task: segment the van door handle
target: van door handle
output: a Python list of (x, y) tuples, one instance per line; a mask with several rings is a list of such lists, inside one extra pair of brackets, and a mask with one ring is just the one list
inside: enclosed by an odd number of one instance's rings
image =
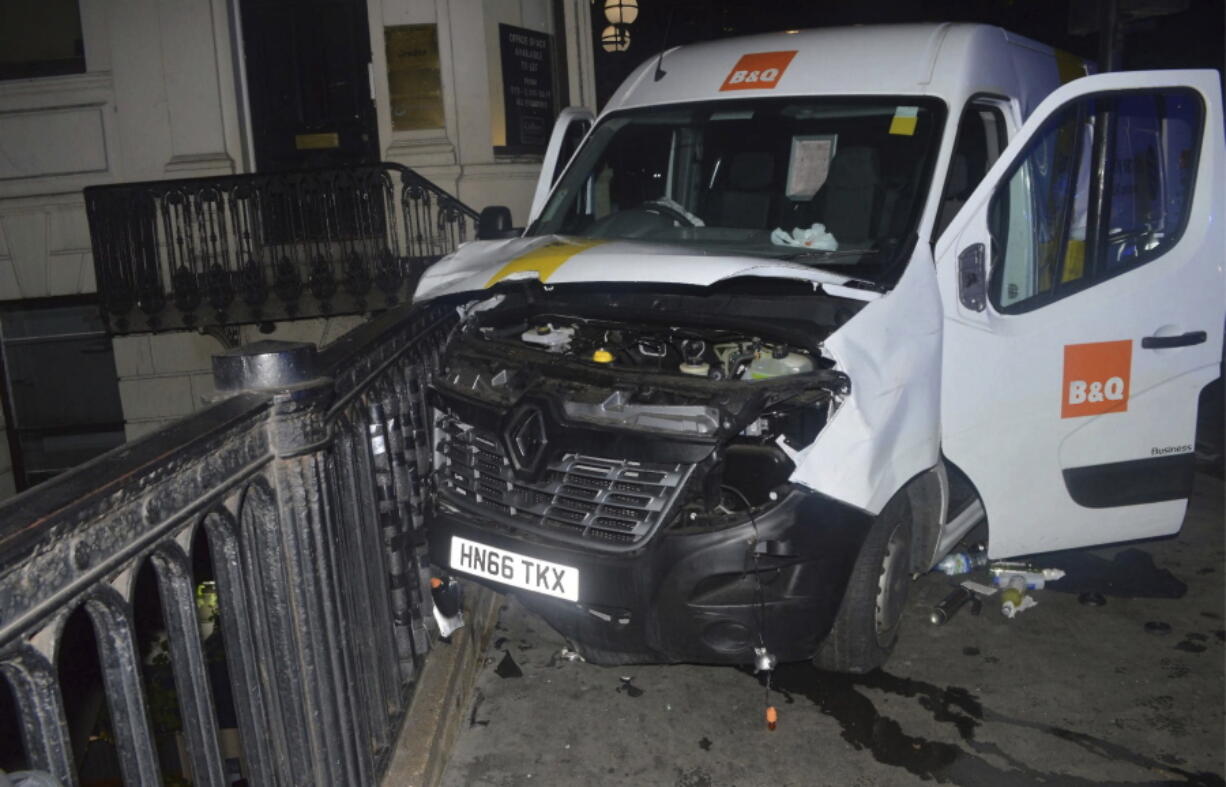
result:
[(1180, 335), (1170, 336), (1148, 336), (1142, 338), (1141, 343), (1142, 348), (1149, 349), (1160, 349), (1194, 345), (1204, 343), (1207, 339), (1206, 330), (1186, 332)]

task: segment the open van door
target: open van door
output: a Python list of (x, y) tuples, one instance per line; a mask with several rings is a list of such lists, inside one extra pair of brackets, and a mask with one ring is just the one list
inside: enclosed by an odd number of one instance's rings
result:
[(535, 221), (543, 207), (554, 184), (560, 176), (584, 137), (591, 128), (594, 121), (594, 114), (585, 108), (569, 107), (560, 112), (554, 126), (545, 154), (530, 210), (528, 225)]
[(1215, 71), (1112, 72), (1078, 79), (1053, 92), (1035, 111), (937, 243), (936, 262), (944, 313), (941, 417), (943, 453), (966, 473), (980, 493), (988, 519), (992, 558), (1171, 534), (1180, 528), (1192, 482), (1198, 393), (1220, 373), (1226, 297), (1222, 218), (1226, 213), (1226, 161), (1219, 76)]

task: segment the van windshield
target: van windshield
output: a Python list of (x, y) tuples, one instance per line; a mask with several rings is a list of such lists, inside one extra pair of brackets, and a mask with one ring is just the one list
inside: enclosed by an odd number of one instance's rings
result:
[(606, 239), (635, 239), (680, 244), (701, 253), (757, 255), (834, 268), (853, 277), (884, 282), (914, 229), (925, 197), (944, 117), (944, 103), (925, 97), (831, 98), (827, 97), (736, 100), (650, 107), (611, 114), (595, 128), (562, 177), (528, 235), (558, 234)]

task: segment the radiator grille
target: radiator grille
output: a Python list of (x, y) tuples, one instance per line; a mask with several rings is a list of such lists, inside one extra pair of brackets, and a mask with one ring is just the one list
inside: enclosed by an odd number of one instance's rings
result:
[(440, 464), (437, 473), (440, 490), (451, 493), (450, 497), (463, 505), (545, 533), (586, 540), (594, 546), (636, 544), (646, 539), (670, 516), (694, 466), (679, 464), (656, 464), (569, 454), (551, 462), (539, 480), (530, 481), (516, 476), (497, 436), (482, 432), (441, 411), (435, 419), (436, 449)]

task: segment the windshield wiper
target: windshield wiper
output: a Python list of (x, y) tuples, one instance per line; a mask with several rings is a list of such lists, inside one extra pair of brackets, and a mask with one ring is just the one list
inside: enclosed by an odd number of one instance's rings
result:
[(809, 259), (824, 262), (831, 261), (837, 258), (852, 256), (876, 255), (880, 252), (875, 249), (850, 249), (828, 250), (804, 249), (792, 255), (781, 258), (790, 262), (803, 262)]

